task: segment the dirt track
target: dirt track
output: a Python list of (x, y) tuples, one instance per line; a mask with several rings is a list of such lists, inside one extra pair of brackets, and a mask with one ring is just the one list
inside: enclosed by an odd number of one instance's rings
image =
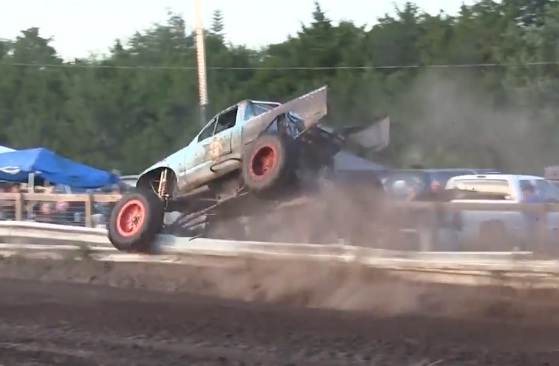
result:
[[(253, 265), (242, 270), (238, 265), (216, 268), (132, 265), (106, 265), (95, 263), (16, 262), (3, 260), (0, 264), (0, 286), (0, 364), (5, 366), (44, 365), (150, 365), (315, 365), (319, 366), (338, 365), (448, 366), (477, 365), (522, 366), (559, 364), (559, 296), (551, 293), (519, 293), (501, 290), (498, 295), (485, 290), (440, 288), (398, 283), (378, 274), (346, 273), (339, 268), (277, 267)], [(318, 307), (360, 309), (352, 312), (295, 308), (292, 304)], [(257, 299), (277, 304), (247, 303), (232, 299), (237, 297), (246, 300)], [(82, 282), (82, 284), (54, 283), (49, 281)], [(220, 299), (206, 295), (220, 295), (230, 299)], [(156, 288), (168, 290), (160, 293), (150, 290)], [(109, 288), (106, 284), (128, 288)]]

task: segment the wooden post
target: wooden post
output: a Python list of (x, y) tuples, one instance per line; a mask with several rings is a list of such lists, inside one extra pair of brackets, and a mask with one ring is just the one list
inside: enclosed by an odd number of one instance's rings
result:
[(427, 210), (425, 217), (429, 219), (425, 227), (425, 233), (428, 233), (427, 239), (423, 233), (422, 237), (420, 244), (420, 251), (424, 252), (428, 252), (434, 250), (439, 250), (435, 244), (438, 237), (439, 211), (442, 209), (439, 203), (434, 203), (434, 210)]
[(87, 194), (86, 196), (85, 194), (85, 226), (88, 227), (93, 227), (93, 221), (92, 217), (93, 211), (93, 198), (91, 194)]
[(548, 218), (548, 214), (550, 207), (546, 204), (542, 204), (537, 206), (537, 213), (538, 217), (536, 235), (534, 248), (532, 249), (535, 253), (542, 254), (556, 254), (557, 250), (551, 250), (551, 247), (548, 247), (549, 239), (548, 230), (549, 232)]
[(14, 207), (15, 211), (15, 220), (18, 221), (22, 221), (23, 219), (23, 213), (24, 201), (23, 194), (20, 193), (16, 193), (14, 203), (15, 203)]

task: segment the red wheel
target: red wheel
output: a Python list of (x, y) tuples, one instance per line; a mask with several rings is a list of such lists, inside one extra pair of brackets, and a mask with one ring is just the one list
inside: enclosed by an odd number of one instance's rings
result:
[(144, 204), (139, 200), (131, 200), (124, 205), (120, 210), (118, 214), (116, 222), (117, 230), (120, 235), (124, 237), (128, 237), (132, 236), (136, 234), (140, 231), (145, 220), (146, 214), (146, 210)]
[(270, 194), (274, 195), (289, 185), (287, 183), (296, 170), (294, 169), (295, 161), (294, 157), (295, 151), (293, 141), (284, 136), (273, 134), (268, 134), (260, 137), (253, 143), (247, 146), (242, 163), (242, 177), (245, 184), (250, 190), (254, 192)]
[(107, 225), (108, 237), (112, 244), (119, 250), (127, 252), (150, 252), (155, 237), (161, 228), (163, 224), (164, 207), (163, 202), (156, 194), (150, 191), (139, 191), (125, 195), (121, 200), (116, 203), (112, 211)]
[(273, 169), (277, 162), (277, 153), (274, 147), (269, 145), (265, 145), (258, 148), (254, 153), (250, 160), (251, 161), (249, 170), (252, 178), (258, 180), (263, 178), (267, 173)]

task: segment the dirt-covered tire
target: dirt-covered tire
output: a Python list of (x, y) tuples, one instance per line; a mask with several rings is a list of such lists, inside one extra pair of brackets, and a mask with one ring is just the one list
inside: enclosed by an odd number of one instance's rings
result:
[(242, 164), (242, 176), (245, 184), (249, 190), (258, 193), (271, 193), (281, 188), (289, 181), (289, 177), (294, 174), (294, 168), (293, 149), (290, 149), (292, 142), (286, 138), (279, 135), (270, 134), (259, 137), (255, 142), (248, 146), (245, 152)]
[(118, 201), (112, 210), (108, 224), (108, 237), (113, 246), (120, 251), (129, 252), (150, 252), (155, 237), (161, 229), (163, 224), (164, 204), (162, 200), (153, 192), (144, 190), (140, 190), (135, 192), (127, 194)]

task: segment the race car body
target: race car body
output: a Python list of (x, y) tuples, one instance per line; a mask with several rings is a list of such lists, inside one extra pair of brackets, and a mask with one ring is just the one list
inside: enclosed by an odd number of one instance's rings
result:
[[(141, 176), (149, 176), (151, 172), (166, 168), (173, 171), (177, 179), (178, 189), (181, 194), (189, 192), (235, 170), (240, 169), (243, 156), (243, 148), (258, 138), (262, 131), (275, 132), (282, 127), (286, 128), (286, 134), (294, 138), (315, 123), (326, 114), (326, 100), (327, 88), (323, 87), (293, 100), (283, 105), (279, 103), (248, 100), (242, 101), (224, 110), (212, 118), (193, 140), (184, 148), (176, 152), (144, 171)], [(272, 123), (281, 114), (286, 114), (282, 126)], [(312, 110), (307, 106), (313, 106)]]
[(325, 86), (285, 103), (251, 100), (244, 100), (224, 110), (213, 117), (188, 145), (148, 168), (140, 175), (136, 185), (137, 191), (127, 195), (115, 205), (108, 227), (109, 238), (116, 248), (127, 251), (136, 250), (144, 251), (148, 249), (155, 235), (162, 230), (164, 212), (177, 211), (183, 213), (182, 223), (207, 214), (231, 199), (250, 194), (261, 199), (277, 198), (279, 193), (299, 188), (301, 184), (315, 176), (323, 168), (331, 164), (333, 156), (343, 147), (346, 139), (351, 139), (372, 148), (382, 148), (388, 141), (388, 118), (383, 118), (373, 124), (378, 127), (372, 128), (370, 124), (351, 128), (338, 133), (317, 124), (327, 113), (327, 87)]

